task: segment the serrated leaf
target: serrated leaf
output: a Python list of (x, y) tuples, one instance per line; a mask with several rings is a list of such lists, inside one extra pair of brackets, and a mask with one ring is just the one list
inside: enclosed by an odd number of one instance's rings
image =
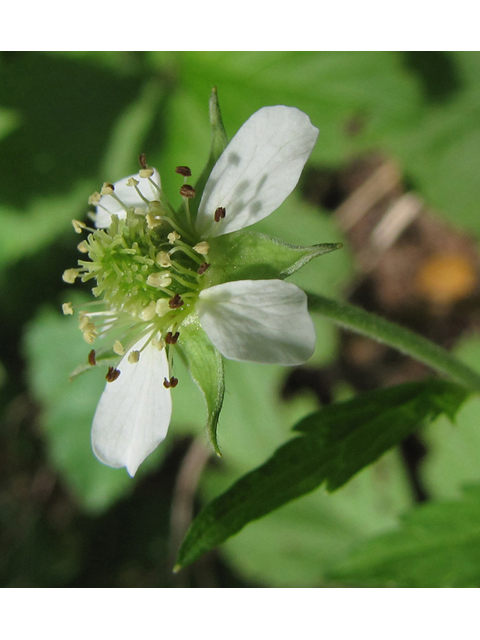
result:
[(373, 462), (422, 423), (446, 412), (451, 418), (469, 393), (461, 387), (441, 380), (427, 380), (363, 394), (353, 400), (333, 405), (313, 414), (300, 422), (296, 428), (304, 434), (282, 445), (266, 463), (241, 478), (226, 492), (207, 505), (194, 522), (179, 552), (178, 565), (183, 567), (236, 533), (248, 523), (313, 490), (326, 481), (329, 490), (338, 489), (362, 468)]
[(188, 369), (192, 378), (204, 396), (207, 406), (207, 432), (215, 452), (220, 455), (216, 434), (218, 421), (223, 402), (224, 392), (224, 378), (222, 357), (212, 344), (205, 333), (196, 315), (191, 314), (183, 323), (180, 330), (180, 336), (177, 343), (178, 350)]
[(234, 280), (284, 278), (290, 276), (314, 258), (342, 247), (341, 243), (326, 243), (309, 246), (301, 246), (291, 245), (267, 235), (251, 231), (242, 230), (218, 237), (210, 239), (209, 259), (212, 265), (205, 274), (206, 286), (210, 286)]
[(463, 497), (459, 501), (431, 503), (415, 509), (405, 515), (399, 530), (375, 538), (364, 544), (331, 573), (331, 578), (344, 583), (366, 587), (408, 587), (412, 588), (445, 587), (478, 587), (480, 580), (480, 485), (465, 488)]

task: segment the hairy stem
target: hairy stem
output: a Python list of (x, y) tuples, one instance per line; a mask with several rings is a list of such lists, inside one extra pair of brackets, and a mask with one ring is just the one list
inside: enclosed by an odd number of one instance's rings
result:
[(413, 358), (427, 365), (434, 370), (473, 390), (480, 391), (480, 375), (458, 360), (445, 350), (422, 336), (351, 304), (334, 300), (315, 294), (308, 293), (310, 311), (315, 312), (332, 320), (340, 326), (388, 345)]

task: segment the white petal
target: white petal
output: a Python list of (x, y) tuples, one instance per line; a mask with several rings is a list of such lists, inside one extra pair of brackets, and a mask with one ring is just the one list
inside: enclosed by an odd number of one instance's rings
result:
[(313, 323), (308, 313), (306, 294), (295, 285), (278, 280), (245, 280), (225, 283), (201, 291), (197, 305), (197, 312), (201, 323), (209, 338), (217, 349), (227, 358), (235, 360), (295, 365), (305, 362), (313, 353), (315, 346), (315, 331)]
[[(132, 207), (146, 210), (146, 203), (139, 195), (134, 186), (127, 186), (127, 182), (131, 177), (139, 181), (137, 187), (145, 198), (150, 201), (155, 200), (159, 200), (160, 195), (158, 191), (152, 184), (148, 178), (140, 178), (139, 173), (122, 179), (114, 184), (114, 191), (116, 195), (128, 208)], [(111, 221), (111, 215), (116, 214), (121, 218), (125, 218), (126, 213), (124, 209), (118, 201), (111, 195), (106, 195), (101, 197), (99, 204), (96, 209), (96, 217), (95, 224), (97, 228), (104, 228), (109, 226)], [(151, 180), (159, 187), (161, 187), (159, 172), (155, 168)]]
[[(246, 227), (262, 219), (278, 208), (295, 187), (305, 164), (316, 142), (319, 130), (312, 125), (308, 116), (296, 108), (284, 106), (275, 106), (261, 108), (246, 121), (224, 151), (213, 169), (202, 196), (197, 219), (197, 230), (203, 238), (221, 235)], [(218, 223), (214, 222), (214, 214), (218, 207), (226, 208), (226, 217)]]
[(165, 350), (160, 351), (150, 344), (144, 349), (137, 364), (131, 364), (127, 359), (131, 350), (140, 350), (146, 339), (142, 338), (123, 358), (118, 367), (121, 373), (117, 380), (108, 383), (101, 397), (94, 417), (92, 431), (92, 444), (95, 455), (104, 463), (113, 467), (126, 467), (132, 477), (141, 463), (165, 438), (171, 417), (172, 405), (170, 391), (163, 386), (164, 377), (169, 378), (169, 370)]

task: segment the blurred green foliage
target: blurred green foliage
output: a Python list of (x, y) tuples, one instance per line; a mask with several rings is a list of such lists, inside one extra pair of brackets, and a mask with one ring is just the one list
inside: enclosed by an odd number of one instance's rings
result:
[[(0, 580), (5, 584), (48, 586), (75, 584), (86, 586), (168, 586), (168, 519), (179, 437), (204, 436), (205, 410), (200, 394), (184, 371), (174, 397), (175, 411), (169, 438), (133, 482), (123, 470), (108, 469), (97, 462), (90, 450), (90, 423), (104, 381), (94, 371), (70, 383), (67, 376), (89, 353), (74, 320), (60, 316), (60, 304), (73, 296), (61, 280), (62, 271), (76, 263), (78, 236), (72, 232), (71, 218), (85, 219), (87, 196), (107, 180), (112, 182), (137, 170), (137, 157), (142, 151), (160, 171), (167, 196), (179, 206), (177, 165), (188, 165), (198, 178), (210, 151), (208, 100), (212, 86), (217, 86), (225, 127), (230, 138), (253, 112), (264, 105), (287, 104), (303, 109), (322, 132), (308, 166), (334, 169), (361, 154), (375, 149), (394, 157), (413, 187), (440, 213), (475, 235), (480, 194), (480, 57), (478, 53), (286, 52), (114, 52), (6, 53), (0, 56), (0, 295), (2, 301), (0, 359), (2, 494), (0, 517), (6, 533), (0, 537)], [(328, 583), (327, 573), (358, 544), (395, 526), (399, 514), (413, 502), (398, 455), (392, 451), (333, 496), (318, 491), (253, 524), (226, 544), (223, 552), (236, 576), (218, 567), (220, 585), (242, 584), (239, 579), (262, 585), (306, 586)], [(226, 367), (226, 400), (218, 431), (223, 461), (207, 468), (200, 487), (204, 499), (218, 494), (241, 475), (262, 462), (289, 437), (290, 426), (317, 406), (313, 396), (305, 395), (287, 403), (278, 398), (287, 372), (277, 367), (230, 363)], [(435, 424), (428, 436), (433, 450), (425, 469), (432, 497), (458, 497), (461, 482), (478, 480), (478, 402), (474, 399), (461, 410), (458, 429)], [(343, 241), (329, 215), (303, 201), (301, 185), (282, 207), (254, 229), (294, 244)], [(348, 248), (320, 258), (293, 276), (292, 281), (314, 292), (336, 296), (353, 275)], [(338, 335), (328, 322), (316, 319), (318, 342), (312, 365), (327, 363), (335, 357)], [(50, 469), (57, 489), (42, 502), (31, 499), (35, 479), (44, 468)]]

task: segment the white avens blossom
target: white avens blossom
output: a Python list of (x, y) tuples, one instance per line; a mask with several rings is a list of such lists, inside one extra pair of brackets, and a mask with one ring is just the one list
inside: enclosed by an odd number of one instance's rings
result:
[[(113, 467), (124, 467), (133, 476), (141, 463), (166, 436), (172, 412), (171, 390), (179, 382), (172, 374), (172, 356), (184, 322), (192, 314), (196, 314), (211, 343), (225, 357), (234, 360), (297, 365), (307, 361), (315, 349), (315, 330), (308, 312), (306, 294), (296, 286), (279, 279), (255, 279), (230, 281), (205, 287), (205, 273), (210, 267), (209, 258), (210, 244), (218, 237), (248, 227), (273, 212), (293, 190), (318, 137), (318, 130), (304, 113), (293, 107), (276, 106), (261, 108), (243, 125), (218, 159), (204, 188), (194, 226), (190, 222), (189, 199), (195, 196), (195, 190), (186, 183), (181, 190), (190, 225), (180, 222), (163, 194), (159, 173), (142, 162), (142, 171), (112, 184), (107, 183), (89, 201), (96, 206), (95, 227), (81, 248), (90, 260), (79, 260), (79, 268), (67, 270), (63, 279), (70, 283), (78, 277), (84, 280), (95, 279), (94, 296), (104, 299), (80, 314), (80, 327), (87, 343), (108, 344), (90, 352), (89, 361), (92, 365), (105, 353), (122, 357), (107, 373), (107, 383), (93, 419), (92, 440), (94, 452), (101, 461)], [(187, 178), (190, 174), (188, 167), (178, 167), (176, 172)], [(69, 303), (64, 313), (72, 313)]]

